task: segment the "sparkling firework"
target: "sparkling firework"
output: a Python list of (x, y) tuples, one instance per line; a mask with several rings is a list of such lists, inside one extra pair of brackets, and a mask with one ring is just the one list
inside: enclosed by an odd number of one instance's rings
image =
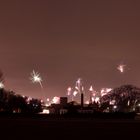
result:
[(78, 90), (80, 89), (76, 86), (75, 89)]
[(54, 98), (53, 96), (52, 103), (57, 104), (60, 102), (60, 97), (55, 96)]
[(95, 101), (95, 97), (92, 97), (91, 100), (93, 103)]
[(108, 103), (111, 105), (115, 105), (116, 101), (117, 100), (112, 100)]
[(126, 65), (122, 64), (121, 64), (116, 68), (122, 73), (124, 73)]
[(31, 74), (31, 78), (29, 79), (33, 82), (31, 83), (39, 83), (41, 87), (42, 88), (43, 88), (42, 83), (42, 78), (41, 78), (39, 73), (34, 71), (33, 69), (33, 72)]
[(91, 85), (89, 91), (93, 92), (91, 91), (93, 91), (93, 87)]
[(100, 98), (98, 97), (96, 97), (94, 101), (96, 102), (96, 103), (100, 101)]
[(75, 96), (79, 93), (76, 91), (75, 91), (73, 92), (73, 96)]
[(89, 95), (93, 96), (96, 96), (97, 92), (94, 90), (92, 86), (90, 86), (89, 90), (91, 94)]
[(67, 90), (67, 95), (70, 96), (72, 91), (72, 88), (70, 86)]
[(71, 99), (72, 102), (73, 100), (73, 98), (74, 96), (72, 92), (72, 88), (70, 87), (68, 87), (67, 92), (67, 97), (68, 95)]
[(112, 89), (113, 88), (102, 88), (101, 91), (101, 97), (109, 93)]
[(76, 87), (75, 85), (76, 91), (77, 89), (80, 94), (83, 92), (84, 92), (84, 90), (83, 83), (81, 78), (79, 78), (76, 82)]

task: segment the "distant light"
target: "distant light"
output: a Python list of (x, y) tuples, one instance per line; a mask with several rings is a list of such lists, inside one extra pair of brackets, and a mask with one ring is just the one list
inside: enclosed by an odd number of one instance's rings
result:
[(79, 78), (78, 79), (76, 82), (77, 84), (81, 84), (81, 80), (83, 79)]
[(29, 96), (26, 100), (27, 104), (30, 104), (30, 101), (33, 99), (30, 97)]
[(41, 103), (45, 103), (44, 102), (41, 98)]
[(113, 106), (114, 109), (117, 109), (117, 106)]
[(50, 111), (46, 109), (44, 109), (42, 113), (43, 114), (50, 114)]
[(115, 100), (111, 100), (113, 101), (110, 101), (110, 105), (114, 105), (116, 101)]
[(127, 104), (129, 107), (130, 103), (130, 99)]
[(91, 91), (93, 91), (93, 87), (91, 85), (89, 91), (93, 92)]
[(54, 98), (53, 96), (52, 103), (57, 104), (60, 102), (60, 97), (55, 96)]
[(3, 89), (4, 87), (4, 85), (1, 81), (0, 83), (0, 89)]
[(75, 89), (79, 90), (77, 86), (75, 86)]
[(85, 104), (89, 104), (89, 101), (86, 101)]
[(66, 90), (71, 91), (73, 89), (70, 87)]
[(91, 98), (92, 100), (93, 103), (95, 100), (95, 98), (94, 97)]
[(46, 103), (45, 106), (47, 107), (51, 105)]

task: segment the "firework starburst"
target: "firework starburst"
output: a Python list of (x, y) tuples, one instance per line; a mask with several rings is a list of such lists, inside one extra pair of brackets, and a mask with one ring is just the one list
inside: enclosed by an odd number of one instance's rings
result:
[(42, 88), (43, 88), (42, 83), (42, 78), (41, 78), (39, 73), (34, 71), (33, 69), (33, 73), (32, 71), (30, 79), (32, 82), (33, 83), (39, 83), (41, 87)]
[(122, 64), (121, 64), (116, 68), (122, 73), (124, 73), (126, 65)]

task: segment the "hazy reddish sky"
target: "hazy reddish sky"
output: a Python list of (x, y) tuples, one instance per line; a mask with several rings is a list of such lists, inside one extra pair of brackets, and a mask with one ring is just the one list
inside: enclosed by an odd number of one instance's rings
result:
[[(76, 79), (79, 77), (83, 78), (85, 84), (85, 88), (89, 88), (90, 83), (98, 90), (102, 87), (115, 87), (125, 83), (129, 83), (140, 86), (140, 9), (140, 4), (139, 0), (0, 0), (0, 67), (5, 76), (5, 85), (7, 89), (11, 89), (21, 94), (29, 95), (33, 97), (42, 97), (42, 93), (38, 84), (34, 85), (30, 82), (29, 77), (32, 70), (34, 69), (41, 73), (43, 80), (44, 91), (47, 97), (58, 96), (64, 96), (66, 93), (67, 86), (74, 86)], [(119, 63), (123, 62), (128, 65), (126, 73), (121, 74), (115, 69)]]

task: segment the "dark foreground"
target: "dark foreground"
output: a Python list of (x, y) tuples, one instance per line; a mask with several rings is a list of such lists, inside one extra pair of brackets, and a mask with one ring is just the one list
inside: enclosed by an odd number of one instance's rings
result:
[(0, 116), (0, 136), (1, 140), (9, 140), (13, 139), (18, 140), (24, 139), (25, 140), (29, 139), (32, 140), (36, 139), (41, 140), (41, 139), (46, 140), (58, 139), (59, 140), (64, 139), (66, 140), (71, 139), (75, 140), (75, 139), (79, 140), (82, 139), (89, 140), (87, 139), (95, 140), (100, 139), (104, 140), (109, 139), (113, 140), (114, 139), (125, 139), (123, 140), (129, 139), (136, 140), (134, 139), (139, 139), (140, 135), (140, 123), (139, 119), (125, 118), (116, 119), (106, 118), (99, 118), (101, 119), (95, 118), (71, 118), (51, 117), (47, 117), (42, 115), (42, 117), (32, 116)]

